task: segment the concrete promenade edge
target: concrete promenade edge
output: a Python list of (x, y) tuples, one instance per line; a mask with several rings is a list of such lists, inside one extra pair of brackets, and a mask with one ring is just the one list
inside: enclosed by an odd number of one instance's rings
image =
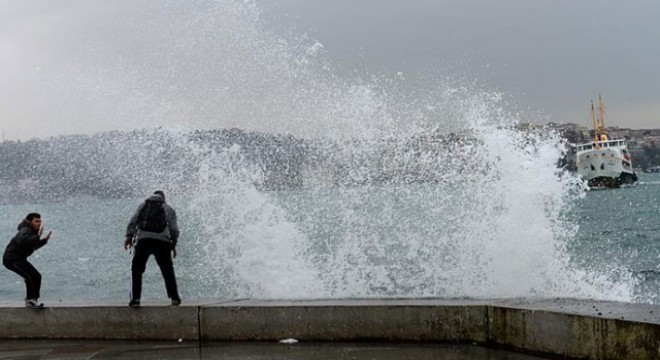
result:
[(218, 341), (275, 341), (292, 338), (302, 341), (394, 341), (417, 342), (473, 342), (488, 346), (498, 346), (549, 355), (583, 359), (660, 359), (660, 306), (654, 305), (568, 299), (518, 299), (496, 300), (446, 299), (347, 299), (343, 300), (236, 300), (221, 302), (198, 302), (172, 307), (157, 302), (147, 303), (137, 309), (115, 303), (59, 303), (41, 310), (29, 309), (16, 302), (0, 302), (0, 339), (95, 339)]

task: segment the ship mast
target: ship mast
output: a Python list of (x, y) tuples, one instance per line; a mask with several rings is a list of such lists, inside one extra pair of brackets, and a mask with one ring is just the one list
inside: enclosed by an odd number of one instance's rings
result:
[[(604, 106), (602, 100), (601, 94), (599, 94), (599, 107), (598, 105), (599, 110), (600, 124), (600, 135), (605, 135), (605, 139), (607, 138), (606, 133), (605, 121), (604, 116)], [(602, 140), (602, 136), (601, 137)]]
[(594, 132), (594, 143), (597, 144), (598, 144), (599, 137), (598, 135), (599, 127), (597, 123), (594, 106), (593, 100), (591, 100), (591, 113), (593, 122)]

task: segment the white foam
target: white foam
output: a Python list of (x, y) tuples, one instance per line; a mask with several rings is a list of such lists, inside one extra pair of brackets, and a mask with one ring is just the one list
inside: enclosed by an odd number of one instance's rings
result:
[[(559, 136), (553, 132), (525, 133), (511, 127), (522, 120), (502, 94), (470, 83), (431, 80), (432, 86), (419, 86), (402, 75), (372, 74), (361, 77), (340, 76), (324, 56), (322, 43), (301, 36), (285, 39), (267, 30), (255, 1), (151, 1), (130, 15), (143, 21), (118, 22), (136, 35), (127, 40), (88, 47), (71, 59), (71, 67), (60, 77), (44, 80), (44, 87), (59, 90), (43, 100), (55, 108), (47, 117), (58, 126), (88, 127), (84, 131), (134, 127), (135, 123), (180, 128), (171, 136), (191, 154), (186, 160), (199, 165), (192, 189), (165, 174), (149, 176), (132, 186), (147, 189), (163, 183), (190, 195), (191, 201), (185, 211), (199, 260), (199, 288), (218, 296), (269, 298), (403, 296), (460, 296), (483, 297), (557, 296), (630, 299), (630, 281), (573, 266), (565, 244), (576, 234), (575, 222), (565, 215), (580, 192), (573, 177), (555, 168), (563, 149)], [(188, 129), (229, 127), (292, 134), (316, 141), (319, 158), (304, 169), (306, 188), (272, 192), (262, 191), (263, 169), (244, 159), (246, 151), (237, 145), (218, 152), (182, 138)], [(415, 139), (443, 141), (451, 130), (457, 137), (445, 147), (416, 147)], [(374, 180), (385, 172), (390, 180)]]

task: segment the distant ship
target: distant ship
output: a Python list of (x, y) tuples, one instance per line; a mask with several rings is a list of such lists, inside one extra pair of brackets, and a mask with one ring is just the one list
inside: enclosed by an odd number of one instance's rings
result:
[(596, 188), (616, 188), (626, 185), (632, 184), (638, 180), (637, 176), (633, 169), (632, 161), (627, 146), (625, 139), (619, 139), (609, 140), (606, 131), (604, 117), (604, 107), (600, 94), (599, 96), (598, 115), (597, 117), (593, 102), (591, 102), (591, 114), (594, 126), (594, 138), (593, 142), (578, 144), (576, 148), (577, 152), (576, 157), (576, 162), (578, 174), (587, 182), (589, 187)]

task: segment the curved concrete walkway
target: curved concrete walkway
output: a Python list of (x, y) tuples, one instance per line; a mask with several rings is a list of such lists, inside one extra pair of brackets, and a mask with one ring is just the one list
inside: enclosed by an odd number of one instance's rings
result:
[(221, 302), (196, 302), (173, 308), (157, 302), (144, 304), (140, 309), (129, 308), (124, 303), (58, 303), (42, 310), (27, 309), (17, 302), (0, 303), (0, 338), (11, 339), (110, 339), (196, 341), (276, 341), (292, 337), (302, 342), (338, 342), (345, 341), (441, 343), (446, 342), (476, 343), (490, 347), (502, 347), (548, 355), (587, 359), (660, 359), (660, 306), (611, 302), (564, 299), (519, 299), (497, 300), (440, 299), (347, 299), (343, 300), (236, 300)]

